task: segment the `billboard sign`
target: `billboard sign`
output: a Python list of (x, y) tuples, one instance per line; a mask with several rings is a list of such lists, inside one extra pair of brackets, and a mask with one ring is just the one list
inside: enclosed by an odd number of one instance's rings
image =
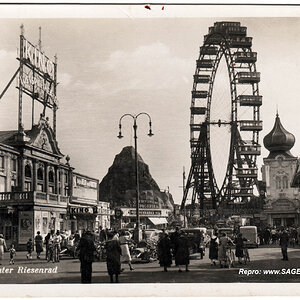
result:
[(20, 37), (20, 44), (21, 48), (19, 60), (20, 60), (20, 67), (18, 88), (23, 92), (33, 98), (50, 108), (57, 106), (56, 87), (56, 64), (51, 60), (37, 47), (32, 44), (22, 35)]

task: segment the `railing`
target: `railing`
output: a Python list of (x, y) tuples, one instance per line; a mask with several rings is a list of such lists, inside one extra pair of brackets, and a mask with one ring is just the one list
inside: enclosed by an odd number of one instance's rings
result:
[(20, 203), (29, 201), (33, 203), (49, 203), (54, 204), (52, 203), (58, 204), (67, 205), (69, 197), (67, 196), (58, 195), (54, 194), (48, 194), (43, 192), (37, 191), (34, 192), (32, 191), (28, 192), (4, 192), (0, 193), (0, 204), (2, 202), (1, 201), (10, 202), (16, 202)]
[(33, 198), (33, 192), (4, 192), (0, 193), (0, 201), (6, 201), (23, 200), (32, 200)]

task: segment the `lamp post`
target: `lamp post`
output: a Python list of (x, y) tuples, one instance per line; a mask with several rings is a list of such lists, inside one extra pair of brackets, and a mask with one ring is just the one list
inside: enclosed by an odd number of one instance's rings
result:
[(121, 121), (122, 123), (122, 119), (126, 116), (133, 118), (134, 124), (133, 123), (134, 134), (135, 154), (135, 169), (136, 189), (136, 220), (135, 237), (135, 241), (138, 242), (140, 241), (140, 225), (139, 204), (139, 181), (138, 164), (137, 143), (137, 118), (142, 115), (144, 115), (148, 116), (149, 120), (149, 131), (148, 135), (149, 137), (153, 136), (152, 129), (152, 125), (151, 118), (149, 114), (144, 112), (142, 112), (136, 115), (129, 114), (125, 114), (120, 118), (119, 123), (119, 133), (118, 137), (119, 139), (123, 138), (121, 130), (122, 126)]

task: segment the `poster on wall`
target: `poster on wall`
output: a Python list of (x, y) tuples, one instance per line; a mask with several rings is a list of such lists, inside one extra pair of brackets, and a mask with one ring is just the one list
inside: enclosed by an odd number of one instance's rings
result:
[(27, 211), (29, 212), (19, 212), (19, 244), (26, 244), (29, 239), (29, 238), (33, 238), (33, 212), (31, 211)]

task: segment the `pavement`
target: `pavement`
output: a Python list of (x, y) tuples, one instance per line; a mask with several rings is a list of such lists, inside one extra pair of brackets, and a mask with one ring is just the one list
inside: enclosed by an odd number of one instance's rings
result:
[[(130, 271), (128, 265), (122, 265), (125, 269), (120, 276), (120, 283), (223, 283), (246, 282), (266, 282), (270, 283), (281, 282), (299, 282), (300, 276), (300, 247), (290, 248), (288, 250), (289, 261), (282, 261), (281, 250), (278, 245), (272, 246), (262, 246), (257, 249), (249, 249), (251, 260), (247, 265), (241, 265), (236, 262), (234, 268), (221, 268), (218, 266), (212, 266), (208, 257), (208, 248), (202, 261), (198, 255), (192, 255), (189, 268), (190, 272), (185, 272), (179, 273), (177, 267), (173, 266), (168, 269), (168, 272), (163, 272), (157, 261), (145, 264), (134, 264), (135, 270)], [(15, 261), (15, 265), (9, 265), (8, 253), (5, 253), (5, 257), (0, 266), (0, 283), (5, 284), (13, 284), (17, 283), (30, 284), (80, 283), (80, 264), (79, 260), (64, 256), (59, 263), (47, 262), (44, 258), (44, 253), (41, 260), (37, 260), (35, 256), (30, 260), (26, 259), (26, 252), (18, 252)], [(109, 276), (108, 276), (105, 262), (93, 262), (93, 283), (109, 283)], [(55, 273), (31, 273), (37, 269), (50, 270)], [(279, 274), (269, 274), (274, 272)]]

